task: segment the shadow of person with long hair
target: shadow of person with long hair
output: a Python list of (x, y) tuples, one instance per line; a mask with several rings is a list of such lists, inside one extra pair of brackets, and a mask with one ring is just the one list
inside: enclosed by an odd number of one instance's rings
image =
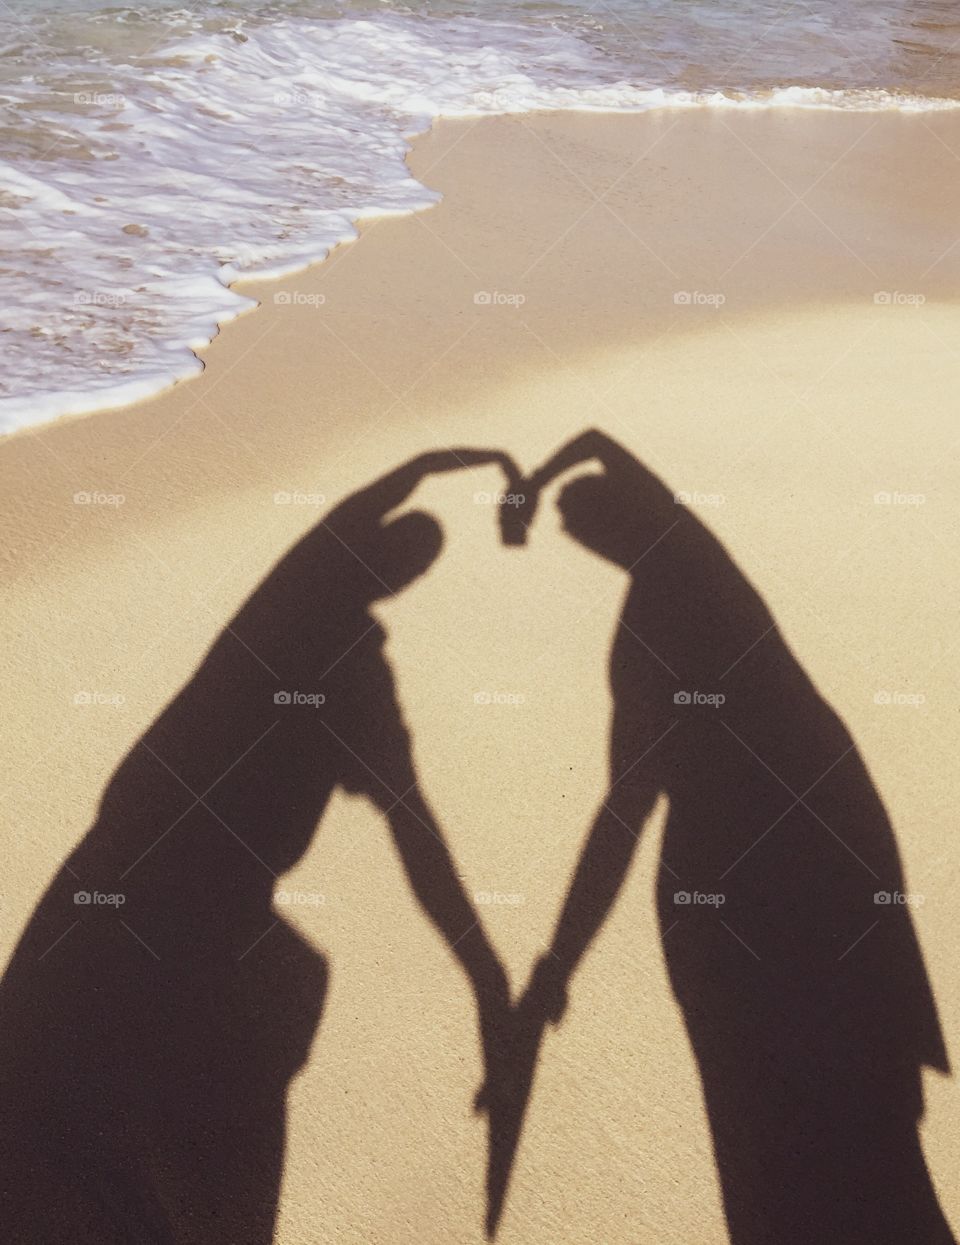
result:
[(941, 1245), (953, 1242), (927, 1171), (917, 1133), (923, 1109), (921, 1067), (949, 1070), (936, 1010), (904, 896), (904, 880), (891, 825), (853, 739), (803, 671), (755, 589), (706, 527), (630, 454), (603, 434), (589, 431), (563, 448), (523, 486), (532, 499), (553, 477), (594, 458), (603, 472), (576, 478), (563, 489), (558, 502), (567, 533), (629, 574), (629, 584), (609, 664), (613, 703), (609, 786), (574, 874), (549, 953), (538, 963), (518, 1010), (515, 1042), (534, 1050), (543, 1024), (563, 1017), (568, 982), (617, 898), (645, 821), (661, 793), (669, 802), (657, 896), (666, 968), (699, 1066), (731, 1240), (738, 1245)]
[(328, 980), (327, 962), (272, 906), (275, 881), (304, 854), (336, 786), (369, 798), (386, 819), (414, 894), (465, 972), (476, 996), (486, 1050), (508, 1005), (506, 978), (458, 877), (439, 828), (419, 787), (380, 627), (369, 613), (372, 602), (400, 591), (429, 569), (442, 547), (441, 527), (424, 512), (388, 518), (427, 475), (495, 461), (513, 481), (517, 472), (504, 454), (465, 450), (424, 454), (339, 504), (281, 560), (217, 638), (195, 675), (132, 748), (105, 789), (96, 822), (63, 866), (36, 909), (0, 986), (0, 1189), (4, 1240), (44, 1245), (265, 1245), (272, 1240), (284, 1151), (285, 1103), (289, 1082), (304, 1063), (321, 1017)]

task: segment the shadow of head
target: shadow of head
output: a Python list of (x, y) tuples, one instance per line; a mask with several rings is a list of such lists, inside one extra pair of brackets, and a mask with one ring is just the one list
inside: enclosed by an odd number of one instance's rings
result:
[(605, 472), (579, 476), (562, 489), (557, 503), (565, 531), (585, 547), (626, 570), (630, 569), (637, 558), (637, 550), (656, 537), (656, 527), (650, 502), (657, 500), (650, 490), (638, 486), (638, 481), (627, 481)]
[(366, 588), (363, 594), (370, 602), (399, 593), (426, 573), (438, 558), (444, 543), (442, 528), (434, 518), (421, 511), (411, 511), (351, 540), (349, 533), (345, 534), (347, 560), (354, 563), (353, 570), (364, 580)]

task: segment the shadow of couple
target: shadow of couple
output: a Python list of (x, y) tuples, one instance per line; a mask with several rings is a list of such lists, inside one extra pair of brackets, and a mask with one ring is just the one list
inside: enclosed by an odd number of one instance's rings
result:
[[(26, 927), (0, 987), (0, 1086), (7, 1109), (0, 1130), (0, 1181), (8, 1240), (79, 1245), (266, 1245), (273, 1237), (284, 1153), (286, 1093), (320, 1025), (328, 981), (327, 960), (273, 909), (275, 881), (303, 856), (336, 787), (367, 797), (384, 817), (415, 896), (463, 970), (474, 996), (486, 1077), (475, 1106), (488, 1117), (487, 1235), (499, 1225), (546, 1027), (562, 1020), (572, 977), (620, 892), (644, 824), (660, 795), (668, 805), (657, 900), (667, 969), (700, 1071), (730, 1237), (734, 1245), (953, 1243), (919, 1145), (923, 1066), (948, 1071), (936, 1010), (907, 907), (894, 834), (853, 740), (803, 672), (755, 590), (707, 528), (629, 453), (601, 432), (585, 432), (527, 478), (503, 452), (457, 449), (421, 455), (339, 504), (280, 561), (218, 637), (194, 676), (127, 754), (104, 792), (96, 822), (60, 869)], [(627, 572), (628, 588), (611, 655), (610, 777), (547, 948), (516, 1001), (420, 786), (373, 602), (401, 591), (434, 564), (443, 543), (439, 524), (421, 511), (390, 517), (431, 474), (498, 462), (524, 508), (500, 511), (503, 540), (522, 544), (542, 490), (571, 469), (592, 461), (600, 470), (566, 483), (557, 501), (569, 535)]]

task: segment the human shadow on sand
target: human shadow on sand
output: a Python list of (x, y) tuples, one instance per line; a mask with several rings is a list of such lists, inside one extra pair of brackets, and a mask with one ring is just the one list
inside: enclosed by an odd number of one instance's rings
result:
[(504, 454), (466, 450), (429, 453), (397, 469), (335, 508), (280, 561), (215, 641), (195, 675), (132, 748), (105, 789), (96, 822), (60, 870), (31, 919), (0, 987), (0, 1195), (4, 1240), (43, 1245), (263, 1245), (272, 1240), (283, 1160), (286, 1090), (305, 1060), (323, 1011), (328, 963), (272, 906), (275, 881), (304, 855), (336, 786), (365, 796), (383, 812), (413, 891), (462, 966), (480, 1006), (485, 1045), (508, 1004), (505, 977), (458, 878), (436, 821), (420, 789), (380, 627), (368, 611), (374, 601), (401, 591), (433, 564), (443, 543), (440, 526), (423, 512), (389, 516), (429, 474), (496, 461), (511, 481), (516, 471)]
[[(564, 526), (573, 539), (624, 570), (630, 578), (608, 668), (613, 701), (608, 784), (557, 922), (552, 947), (537, 965), (517, 1012), (510, 1053), (483, 1094), (491, 1119), (488, 1232), (496, 1230), (533, 1077), (544, 1024), (563, 1016), (569, 982), (618, 895), (647, 818), (661, 794), (669, 802), (657, 891), (663, 955), (700, 1073), (732, 1245), (946, 1245), (954, 1240), (936, 1199), (917, 1134), (922, 1112), (921, 1068), (949, 1070), (932, 995), (904, 896), (904, 880), (892, 827), (852, 737), (801, 668), (760, 597), (714, 535), (656, 477), (609, 437), (592, 431), (572, 441), (524, 483), (529, 523), (541, 488), (570, 468), (592, 461), (601, 472), (575, 478), (558, 497)], [(638, 1101), (635, 1115), (642, 1130), (645, 1107)]]
[[(523, 482), (505, 454), (463, 450), (421, 456), (336, 507), (277, 565), (218, 638), (195, 675), (131, 750), (106, 788), (96, 822), (63, 866), (31, 918), (0, 987), (0, 1216), (5, 1240), (51, 1245), (264, 1245), (272, 1240), (284, 1151), (286, 1094), (322, 1019), (328, 963), (273, 907), (275, 881), (304, 855), (335, 788), (366, 796), (385, 817), (416, 898), (460, 963), (476, 999), (486, 1079), (477, 1101), (488, 1120), (487, 1234), (497, 1231), (547, 1025), (562, 1019), (574, 973), (612, 907), (657, 798), (669, 804), (657, 897), (666, 965), (700, 1071), (732, 1245), (953, 1245), (918, 1143), (922, 1067), (948, 1070), (936, 1011), (910, 918), (893, 831), (853, 740), (802, 670), (755, 590), (710, 532), (641, 464), (608, 437), (587, 432)], [(502, 513), (504, 541), (518, 544), (541, 491), (560, 474), (593, 460), (602, 470), (566, 485), (558, 501), (568, 534), (628, 573), (628, 590), (611, 657), (610, 781), (562, 907), (552, 943), (512, 1011), (506, 980), (421, 791), (373, 603), (406, 587), (435, 562), (443, 540), (438, 524), (422, 512), (389, 518), (428, 474), (497, 461), (513, 492), (529, 496), (525, 514)], [(122, 896), (122, 905), (76, 900)]]

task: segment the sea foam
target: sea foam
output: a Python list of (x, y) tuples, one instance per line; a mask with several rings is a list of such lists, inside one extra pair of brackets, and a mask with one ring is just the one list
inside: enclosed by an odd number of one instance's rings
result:
[(576, 34), (551, 27), (467, 18), (444, 20), (381, 13), (366, 19), (288, 17), (225, 29), (184, 17), (161, 41), (130, 51), (77, 48), (48, 63), (44, 71), (0, 82), (0, 106), (19, 140), (0, 157), (0, 236), (7, 261), (0, 431), (141, 399), (203, 369), (194, 351), (210, 341), (219, 326), (257, 304), (228, 288), (240, 277), (277, 277), (319, 260), (356, 235), (356, 222), (366, 217), (425, 209), (440, 197), (412, 177), (405, 161), (409, 137), (428, 128), (435, 118), (550, 109), (640, 111), (655, 108), (732, 108), (789, 107), (911, 110), (956, 107), (958, 103), (872, 91), (849, 92), (797, 87), (742, 95), (671, 90), (616, 79), (604, 54)]

